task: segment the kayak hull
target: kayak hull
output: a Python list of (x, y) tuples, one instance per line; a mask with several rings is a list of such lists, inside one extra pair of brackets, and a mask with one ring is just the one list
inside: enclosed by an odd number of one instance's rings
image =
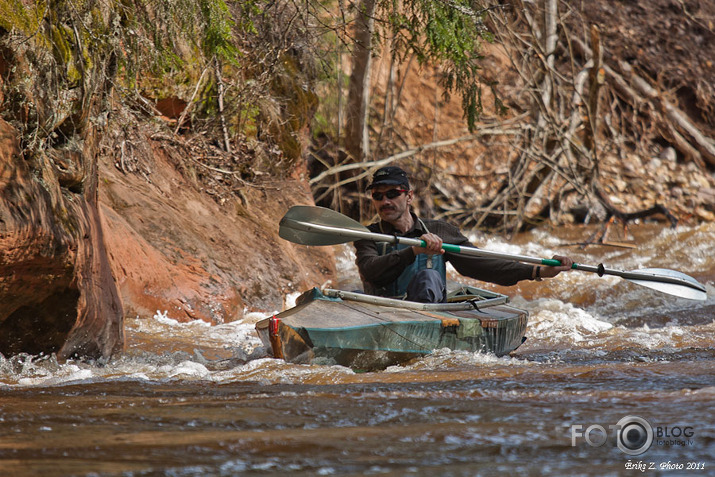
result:
[(438, 349), (460, 350), (491, 353), (501, 356), (512, 352), (523, 342), (528, 318), (528, 312), (505, 304), (506, 296), (471, 287), (462, 289), (462, 295), (467, 298), (461, 303), (428, 305), (330, 290), (324, 293), (315, 288), (304, 293), (297, 301), (297, 306), (255, 324), (258, 334), (273, 356), (294, 363), (338, 364), (364, 370), (380, 369), (427, 355)]

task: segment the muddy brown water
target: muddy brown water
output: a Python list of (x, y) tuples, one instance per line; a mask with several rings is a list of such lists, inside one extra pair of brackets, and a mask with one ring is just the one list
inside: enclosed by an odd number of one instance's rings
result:
[[(647, 226), (636, 227), (635, 249), (595, 247), (584, 250), (564, 245), (584, 237), (582, 229), (532, 233), (509, 243), (497, 238), (477, 237), (479, 245), (511, 253), (540, 256), (566, 252), (581, 262), (628, 270), (642, 267), (678, 269), (708, 286), (708, 301), (690, 301), (665, 295), (615, 278), (575, 271), (542, 283), (527, 283), (508, 290), (512, 303), (531, 312), (526, 343), (509, 357), (438, 350), (426, 358), (378, 372), (362, 373), (331, 365), (293, 365), (269, 358), (253, 331), (253, 323), (272, 312), (248, 314), (243, 321), (212, 327), (201, 323), (179, 324), (160, 309), (154, 317), (129, 317), (126, 324), (127, 350), (107, 363), (57, 362), (50, 356), (0, 357), (0, 476), (291, 475), (404, 475), (441, 476), (508, 475), (715, 475), (715, 225), (670, 229)], [(342, 249), (341, 268), (345, 286), (351, 286), (350, 248)]]

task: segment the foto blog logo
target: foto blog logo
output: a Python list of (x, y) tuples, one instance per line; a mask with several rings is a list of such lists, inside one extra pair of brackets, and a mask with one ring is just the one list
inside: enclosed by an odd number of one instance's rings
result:
[[(616, 446), (624, 453), (633, 456), (643, 454), (651, 447), (654, 437), (654, 432), (652, 426), (644, 418), (637, 416), (626, 416), (613, 425), (609, 425), (608, 427), (616, 442)], [(593, 447), (599, 447), (604, 445), (608, 439), (608, 432), (605, 427), (598, 424), (593, 424), (584, 429), (584, 425), (574, 425), (570, 426), (572, 446), (576, 446), (579, 439), (583, 439), (588, 444)]]

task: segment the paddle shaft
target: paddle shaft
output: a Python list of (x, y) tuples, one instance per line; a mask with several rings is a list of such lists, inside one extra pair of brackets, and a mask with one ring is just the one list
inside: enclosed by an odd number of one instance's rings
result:
[[(396, 236), (371, 232), (365, 228), (364, 230), (348, 229), (284, 218), (284, 224), (293, 228), (309, 232), (329, 234), (333, 236), (344, 237), (348, 242), (360, 239), (422, 247), (427, 245), (422, 239)], [(606, 268), (602, 264), (595, 266), (574, 263), (571, 268), (582, 271), (596, 273), (600, 276), (611, 275), (631, 280), (641, 280), (667, 283), (699, 289), (679, 278), (634, 271), (624, 271)], [(463, 255), (496, 258), (548, 266), (561, 266), (560, 261), (553, 259), (546, 259), (515, 254), (511, 254), (451, 244), (442, 244), (444, 251)]]
[[(291, 220), (291, 224), (307, 231), (321, 232), (344, 237), (350, 241), (360, 239), (412, 246), (425, 247), (427, 242), (417, 238), (410, 238), (353, 229), (344, 230), (339, 228), (319, 224), (309, 223)], [(450, 244), (442, 244), (442, 248), (447, 252), (455, 253), (465, 255), (497, 258), (549, 266), (558, 266), (561, 264), (558, 260), (548, 259), (544, 259), (520, 255), (510, 254)], [(572, 268), (577, 268), (575, 263)]]

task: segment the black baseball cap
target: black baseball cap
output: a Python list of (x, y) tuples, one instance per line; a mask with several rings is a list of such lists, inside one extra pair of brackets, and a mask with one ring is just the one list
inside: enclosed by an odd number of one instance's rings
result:
[(372, 183), (366, 188), (369, 190), (374, 187), (382, 185), (404, 185), (409, 191), (410, 186), (407, 174), (404, 170), (396, 166), (388, 166), (379, 169), (374, 173)]

